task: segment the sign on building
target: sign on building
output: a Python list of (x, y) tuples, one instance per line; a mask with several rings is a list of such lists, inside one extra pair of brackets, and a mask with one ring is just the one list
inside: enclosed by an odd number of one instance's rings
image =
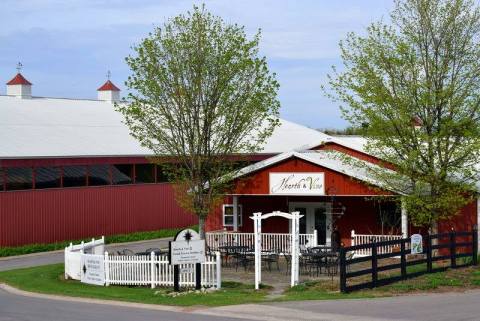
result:
[(102, 255), (81, 254), (81, 282), (84, 283), (96, 285), (105, 285), (104, 255)]
[(269, 193), (276, 195), (325, 195), (324, 177), (324, 173), (269, 173)]
[(411, 254), (422, 254), (423, 252), (423, 243), (422, 236), (419, 234), (415, 234), (411, 235)]

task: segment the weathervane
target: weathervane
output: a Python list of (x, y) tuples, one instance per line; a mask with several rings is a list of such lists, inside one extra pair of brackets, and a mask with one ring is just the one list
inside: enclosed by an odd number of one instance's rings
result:
[(19, 74), (23, 66), (21, 62), (18, 62), (16, 66), (17, 71)]
[(110, 70), (108, 70), (106, 76), (107, 76), (107, 80), (110, 80), (111, 74)]

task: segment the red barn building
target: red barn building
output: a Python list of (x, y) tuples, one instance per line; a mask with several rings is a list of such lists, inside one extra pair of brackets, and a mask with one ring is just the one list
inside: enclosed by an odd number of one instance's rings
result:
[[(175, 201), (172, 188), (161, 168), (150, 163), (148, 159), (152, 154), (129, 135), (129, 130), (122, 122), (122, 115), (115, 111), (113, 102), (119, 102), (121, 92), (110, 80), (98, 89), (98, 100), (51, 98), (32, 96), (32, 84), (19, 73), (7, 85), (7, 95), (0, 97), (0, 246), (12, 246), (34, 243), (45, 243), (86, 237), (187, 226), (197, 223), (196, 217), (180, 208)], [(401, 195), (396, 191), (387, 189), (371, 178), (365, 170), (342, 162), (342, 155), (348, 155), (376, 166), (380, 161), (364, 151), (364, 138), (354, 136), (334, 137), (281, 119), (281, 124), (267, 141), (261, 153), (247, 156), (253, 164), (242, 169), (223, 205), (211, 213), (206, 223), (207, 231), (253, 232), (251, 216), (253, 212), (298, 211), (305, 215), (300, 222), (300, 233), (307, 234), (316, 231), (319, 244), (329, 244), (332, 230), (337, 229), (344, 244), (350, 244), (352, 231), (362, 235), (409, 235), (419, 230), (408, 223), (408, 217), (393, 200)], [(452, 221), (439, 223), (440, 230), (449, 230), (452, 226), (459, 230), (470, 229), (479, 219), (477, 201), (467, 206)], [(289, 231), (289, 221), (279, 218), (270, 218), (264, 223), (263, 232), (284, 233)]]
[[(0, 246), (13, 246), (35, 243), (44, 243), (95, 236), (187, 226), (197, 223), (197, 218), (179, 207), (175, 201), (171, 185), (160, 168), (150, 163), (148, 159), (152, 154), (129, 135), (129, 130), (122, 122), (122, 115), (115, 111), (113, 103), (120, 101), (120, 90), (109, 80), (98, 89), (98, 100), (53, 98), (32, 96), (32, 84), (19, 73), (7, 85), (7, 95), (0, 95)], [(270, 138), (261, 153), (249, 155), (250, 161), (258, 161), (301, 146), (325, 140), (329, 136), (311, 129), (283, 120), (281, 125)]]

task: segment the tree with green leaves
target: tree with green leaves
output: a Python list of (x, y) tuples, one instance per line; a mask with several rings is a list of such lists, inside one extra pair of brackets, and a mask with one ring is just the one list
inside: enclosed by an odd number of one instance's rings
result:
[(123, 115), (132, 135), (155, 154), (153, 160), (167, 166), (175, 186), (180, 205), (198, 216), (201, 235), (204, 238), (204, 222), (210, 211), (222, 201), (226, 190), (229, 186), (229, 179), (242, 155), (258, 152), (279, 122), (278, 118), (280, 105), (276, 95), (279, 87), (275, 74), (270, 72), (265, 58), (259, 55), (260, 30), (250, 40), (241, 26), (226, 23), (219, 17), (212, 15), (202, 6), (168, 20), (162, 27), (156, 27), (152, 33), (133, 48), (135, 53), (125, 59), (133, 74), (125, 82), (130, 91), (125, 104), (116, 106)]
[(397, 0), (391, 15), (391, 23), (376, 22), (368, 27), (365, 35), (349, 34), (346, 40), (340, 43), (343, 68), (334, 68), (329, 77), (330, 90), (326, 93), (342, 104), (342, 113), (353, 127), (360, 128), (367, 139), (366, 150), (384, 160), (384, 164), (392, 164), (396, 171), (386, 171), (370, 166), (369, 170), (383, 185), (404, 193), (405, 206), (412, 223), (433, 228), (438, 220), (451, 218), (471, 200), (478, 174), (477, 167), (480, 145), (480, 12), (473, 0)]

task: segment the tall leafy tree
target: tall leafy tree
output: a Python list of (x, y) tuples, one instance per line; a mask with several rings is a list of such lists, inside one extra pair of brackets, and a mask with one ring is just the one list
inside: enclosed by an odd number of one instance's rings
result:
[(375, 168), (369, 169), (383, 185), (406, 193), (405, 202), (410, 217), (415, 224), (433, 227), (438, 220), (451, 218), (463, 206), (470, 201), (476, 178), (480, 143), (480, 12), (473, 0), (397, 0), (391, 15), (391, 23), (375, 22), (367, 28), (365, 36), (352, 33), (340, 44), (343, 67), (333, 70), (329, 77), (330, 95), (334, 100), (341, 102), (343, 115), (355, 127), (361, 127), (367, 139), (366, 149), (388, 163), (394, 164), (396, 172), (379, 170)]
[(204, 222), (209, 212), (222, 200), (229, 181), (228, 177), (234, 168), (236, 155), (243, 155), (259, 151), (278, 123), (279, 104), (277, 93), (279, 86), (274, 73), (270, 73), (265, 57), (259, 56), (260, 31), (249, 40), (243, 27), (234, 24), (227, 24), (219, 17), (212, 15), (202, 6), (170, 19), (162, 27), (158, 27), (134, 48), (134, 54), (125, 59), (132, 72), (126, 83), (130, 91), (127, 98), (127, 103), (118, 105), (118, 110), (122, 112), (133, 136), (155, 153), (157, 162), (175, 164), (168, 168), (177, 188), (177, 199), (182, 206), (199, 216), (200, 234), (204, 237)]

